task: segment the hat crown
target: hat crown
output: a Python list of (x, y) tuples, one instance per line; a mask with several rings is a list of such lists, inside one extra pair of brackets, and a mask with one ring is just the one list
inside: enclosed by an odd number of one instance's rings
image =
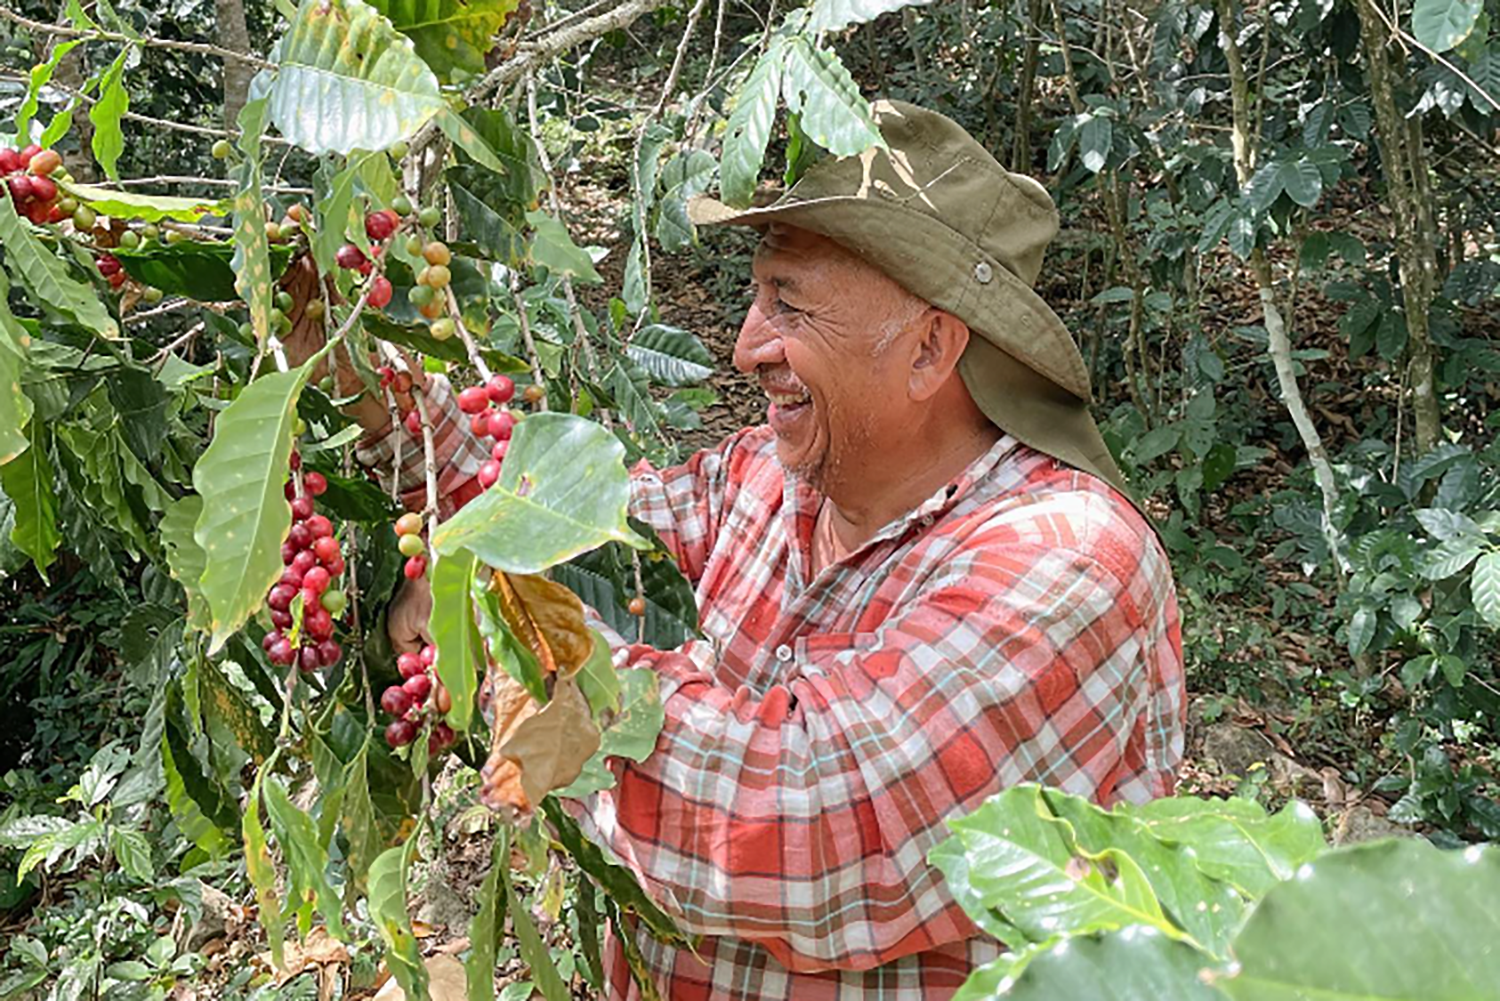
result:
[(887, 147), (873, 147), (858, 156), (824, 160), (810, 169), (786, 194), (787, 202), (843, 196), (869, 197), (873, 194), (928, 215), (946, 225), (1028, 285), (1034, 287), (1046, 248), (1058, 232), (1058, 216), (1054, 203), (1043, 186), (1030, 177), (1009, 172), (957, 123), (941, 114), (900, 101), (880, 100), (870, 105)]

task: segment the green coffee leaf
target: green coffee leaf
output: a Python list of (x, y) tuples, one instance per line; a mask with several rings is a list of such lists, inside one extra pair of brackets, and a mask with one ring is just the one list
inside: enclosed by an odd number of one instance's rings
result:
[(781, 91), (782, 69), (786, 44), (778, 35), (761, 56), (738, 95), (734, 109), (729, 117), (722, 147), (720, 173), (721, 195), (726, 203), (738, 207), (750, 205), (774, 123), (778, 100)]
[(472, 552), (461, 550), (450, 555), (438, 557), (431, 570), (432, 605), (428, 631), (439, 653), (434, 667), (437, 677), (452, 697), (452, 707), (447, 716), (448, 723), (460, 733), (468, 729), (472, 718), (479, 674), (484, 666), (470, 595), (470, 588), (477, 562)]
[[(327, 853), (319, 842), (317, 829), (310, 815), (292, 803), (280, 781), (273, 775), (266, 779), (263, 789), (265, 805), (287, 868), (291, 898), (299, 902), (313, 900), (333, 937), (342, 939), (346, 934), (342, 924), (340, 900), (327, 879)], [(374, 902), (372, 893), (372, 918)]]
[(697, 336), (685, 330), (664, 324), (649, 324), (642, 327), (630, 340), (626, 349), (632, 360), (660, 383), (674, 387), (691, 385), (702, 381), (712, 374), (715, 365), (713, 356)]
[(1318, 856), (1326, 848), (1317, 816), (1304, 804), (1294, 801), (1272, 816), (1257, 803), (1242, 799), (1213, 799), (1169, 798), (1126, 809), (1159, 839), (1192, 847), (1196, 864), (1206, 874), (1240, 888), (1254, 900), (1279, 882), (1291, 878), (1299, 866)]
[(5, 247), (4, 263), (13, 278), (30, 292), (34, 304), (107, 338), (118, 338), (119, 326), (106, 310), (92, 288), (74, 279), (66, 267), (33, 233), (29, 225), (16, 214), (13, 199), (0, 197), (0, 245)]
[(782, 87), (789, 110), (800, 115), (800, 126), (805, 135), (836, 156), (858, 155), (873, 146), (884, 147), (884, 143), (867, 102), (860, 93), (859, 88), (835, 53), (829, 49), (815, 47), (807, 36), (794, 36), (786, 42)]
[(1471, 1001), (1493, 997), (1500, 971), (1500, 853), (1492, 847), (1472, 846), (1461, 851), (1443, 851), (1418, 838), (1373, 842), (1331, 852), (1299, 868), (1295, 878), (1274, 886), (1261, 901), (1234, 942), (1237, 965), (1234, 974), (1214, 981), (1218, 987), (1237, 1001), (1278, 1001), (1295, 998), (1316, 998), (1328, 1001)]
[(574, 243), (566, 228), (560, 221), (541, 211), (527, 211), (525, 218), (534, 230), (530, 246), (530, 257), (533, 262), (557, 274), (566, 274), (583, 283), (594, 284), (603, 280), (595, 269), (588, 253)]
[(385, 15), (396, 29), (411, 39), (417, 53), (443, 83), (482, 74), (486, 71), (485, 56), (494, 47), (495, 37), (512, 11), (516, 8), (519, 0), (371, 0), (371, 5)]
[(217, 418), (213, 441), (193, 469), (194, 486), (203, 499), (203, 508), (194, 536), (209, 558), (200, 586), (212, 612), (210, 654), (221, 648), (225, 640), (256, 610), (283, 569), (279, 549), (291, 525), (291, 511), (282, 491), (292, 448), (296, 401), (320, 356), (315, 356), (299, 369), (262, 376), (245, 389)]
[(629, 913), (635, 914), (657, 940), (671, 944), (686, 944), (688, 940), (674, 922), (642, 889), (630, 871), (606, 857), (602, 849), (584, 837), (577, 823), (554, 796), (548, 796), (543, 805), (546, 820), (552, 825), (555, 836), (583, 872), (587, 873), (605, 892), (607, 898)]
[(1244, 919), (1245, 901), (1227, 884), (1209, 876), (1195, 865), (1193, 848), (1160, 840), (1142, 822), (1122, 812), (1107, 812), (1082, 798), (1047, 789), (1043, 796), (1053, 815), (1071, 824), (1078, 844), (1092, 853), (1114, 847), (1128, 854), (1141, 867), (1163, 907), (1175, 924), (1191, 935), (1199, 947), (1221, 958), (1228, 958), (1230, 941)]
[(34, 408), (32, 402), (22, 389), (21, 376), (27, 363), (25, 345), (29, 344), (30, 337), (10, 311), (8, 301), (9, 283), (4, 271), (0, 269), (0, 467), (9, 462), (29, 446), (29, 440), (24, 430), (31, 419)]
[(924, 5), (931, 0), (817, 0), (808, 21), (806, 30), (810, 33), (839, 31), (847, 27), (872, 21), (884, 14), (910, 6)]
[(263, 768), (256, 776), (242, 818), (241, 825), (247, 874), (254, 889), (260, 921), (266, 932), (274, 967), (280, 969), (283, 964), (283, 934), (280, 902), (276, 890), (277, 874), (269, 853), (265, 832), (259, 816), (262, 794), (262, 784), (268, 769)]
[(124, 70), (134, 47), (126, 45), (100, 79), (98, 100), (90, 107), (89, 118), (94, 127), (91, 147), (95, 158), (111, 180), (118, 181), (117, 162), (124, 149), (124, 138), (120, 123), (129, 106), (129, 96), (124, 79)]
[[(601, 734), (599, 750), (585, 763), (583, 772), (569, 785), (554, 792), (558, 796), (579, 798), (614, 786), (614, 776), (607, 766), (607, 758), (618, 757), (640, 762), (655, 751), (658, 737), (666, 719), (660, 696), (658, 678), (654, 672), (643, 669), (625, 669), (614, 674), (618, 678), (620, 708), (610, 725)], [(606, 653), (603, 666), (613, 672)]]
[(433, 532), (432, 545), (441, 556), (468, 549), (489, 566), (512, 573), (536, 573), (610, 541), (644, 545), (626, 523), (625, 514), (629, 496), (629, 476), (623, 464), (624, 447), (607, 430), (583, 418), (559, 413), (539, 413), (521, 422), (515, 430), (499, 481)]
[(235, 247), (232, 265), (236, 278), (235, 287), (241, 299), (246, 302), (257, 345), (264, 352), (272, 331), (270, 325), (273, 291), (268, 238), (265, 231), (264, 203), (261, 186), (261, 135), (266, 109), (265, 98), (247, 103), (239, 117), (242, 133), (238, 143), (246, 158), (238, 169), (239, 185), (233, 200), (234, 243)]
[(53, 48), (47, 60), (34, 66), (30, 71), (29, 82), (26, 94), (15, 115), (13, 129), (16, 136), (27, 137), (31, 136), (30, 123), (38, 108), (40, 92), (49, 84), (58, 65), (71, 50), (82, 42), (82, 38), (58, 42)]
[(518, 943), (521, 955), (537, 988), (547, 1001), (570, 1001), (571, 995), (558, 972), (546, 943), (539, 934), (531, 918), (530, 908), (519, 898), (510, 880), (508, 863), (498, 867), (507, 908)]
[(111, 827), (110, 832), (110, 849), (122, 870), (133, 878), (142, 882), (150, 882), (155, 875), (151, 860), (150, 846), (143, 834), (136, 830), (120, 827)]
[(1500, 552), (1493, 551), (1483, 554), (1475, 563), (1471, 579), (1471, 590), (1474, 609), (1492, 628), (1500, 629)]
[(1078, 843), (1069, 824), (1051, 814), (1039, 786), (1028, 784), (1009, 789), (992, 797), (970, 815), (949, 824), (968, 856), (968, 881), (978, 899), (1032, 941), (1043, 941), (1057, 934), (1080, 934), (1137, 925), (1149, 925), (1174, 938), (1182, 935), (1163, 913), (1160, 903), (1140, 866), (1127, 853), (1111, 847), (1094, 854)]
[(368, 904), (370, 917), (386, 945), (386, 964), (409, 1001), (427, 1001), (429, 977), (422, 958), (419, 944), (413, 932), (408, 910), (406, 886), (406, 872), (415, 843), (415, 838), (406, 844), (387, 849), (369, 867), (369, 891)]
[(268, 93), (270, 119), (286, 139), (315, 155), (329, 153), (348, 154), (357, 149), (382, 150), (413, 133), (444, 107), (436, 75), (417, 55), (411, 39), (397, 32), (379, 10), (360, 0), (304, 0), (279, 46), (279, 65)]
[(59, 186), (76, 200), (88, 205), (101, 215), (130, 219), (137, 219), (153, 223), (169, 220), (193, 222), (205, 215), (227, 215), (228, 201), (199, 198), (150, 195), (124, 190), (118, 190), (77, 183), (63, 183)]
[(1439, 53), (1443, 53), (1462, 43), (1470, 34), (1484, 9), (1483, 0), (1414, 0), (1411, 16), (1412, 33), (1420, 43)]
[(28, 426), (25, 438), (29, 444), (22, 452), (0, 467), (0, 486), (13, 505), (14, 521), (9, 540), (20, 550), (31, 558), (42, 578), (47, 579), (46, 570), (53, 562), (62, 537), (57, 523), (58, 504), (49, 449), (49, 436), (42, 421), (33, 419)]
[[(156, 243), (133, 250), (118, 248), (111, 251), (129, 275), (141, 284), (160, 289), (167, 295), (179, 295), (201, 302), (229, 302), (238, 298), (235, 286), (236, 275), (234, 260), (239, 245), (231, 243), (186, 240), (172, 244)], [(270, 269), (267, 278), (267, 288), (281, 274), (292, 254), (292, 248), (285, 245), (273, 245), (268, 248)]]
[(502, 870), (509, 866), (508, 827), (496, 834), (491, 853), (491, 865), (479, 893), (479, 910), (471, 920), (469, 930), (470, 949), (465, 961), (467, 1001), (494, 1001), (494, 978), (500, 937), (507, 908), (500, 882)]
[(1092, 1001), (1222, 1001), (1222, 995), (1203, 981), (1202, 972), (1212, 967), (1212, 959), (1192, 947), (1157, 933), (1154, 929), (1138, 926), (1094, 936), (1072, 937), (1052, 947), (1039, 950), (1001, 993), (1009, 1001), (1056, 1001), (1060, 999), (1088, 999)]

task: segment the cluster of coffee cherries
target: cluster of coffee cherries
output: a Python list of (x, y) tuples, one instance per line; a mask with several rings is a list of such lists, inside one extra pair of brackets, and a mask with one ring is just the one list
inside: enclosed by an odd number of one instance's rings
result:
[[(345, 570), (344, 559), (330, 519), (316, 512), (314, 500), (328, 489), (325, 476), (310, 470), (302, 473), (299, 493), (296, 476), (287, 482), (286, 495), (291, 505), (293, 524), (281, 551), (285, 569), (279, 581), (270, 589), (266, 601), (274, 629), (266, 635), (262, 645), (272, 663), (287, 667), (295, 662), (304, 673), (337, 664), (343, 652), (333, 637), (335, 620), (342, 615), (348, 602), (345, 594), (332, 586)], [(301, 644), (295, 648), (287, 632), (294, 624), (294, 604), (301, 595)], [(293, 452), (290, 465), (294, 474), (301, 469), (300, 454)]]
[(397, 659), (397, 669), (403, 680), (400, 685), (392, 685), (383, 692), (380, 702), (382, 710), (396, 718), (386, 727), (385, 738), (390, 747), (397, 748), (411, 744), (428, 718), (436, 719), (429, 737), (429, 751), (439, 753), (451, 747), (456, 739), (455, 731), (440, 718), (451, 708), (451, 695), (434, 679), (433, 668), (437, 652), (435, 647), (426, 644), (419, 653), (403, 653)]
[[(432, 335), (443, 341), (455, 333), (454, 321), (441, 314), (445, 306), (437, 295), (452, 279), (447, 266), (451, 259), (451, 251), (440, 241), (425, 242), (415, 233), (408, 238), (406, 246), (409, 254), (427, 261), (409, 298), (428, 319), (434, 319)], [(414, 210), (410, 201), (405, 195), (397, 195), (390, 207), (367, 213), (364, 224), (365, 233), (371, 245), (371, 254), (377, 257), (383, 254), (387, 244)], [(336, 251), (335, 259), (338, 266), (369, 276), (375, 268), (372, 258), (351, 241)], [(389, 305), (395, 295), (392, 283), (383, 275), (374, 275), (366, 290), (366, 302), (371, 307), (381, 309)], [(416, 213), (416, 223), (429, 230), (440, 222), (441, 214), (437, 208), (429, 206)], [(436, 310), (430, 308), (436, 300)]]
[(8, 148), (0, 149), (0, 174), (6, 175), (4, 190), (14, 202), (17, 212), (39, 225), (51, 222), (60, 222), (79, 206), (72, 198), (64, 199), (55, 180), (50, 176), (61, 168), (61, 158), (58, 152), (32, 144), (18, 150)]
[(485, 385), (468, 387), (460, 392), (458, 398), (459, 409), (470, 417), (471, 432), (479, 439), (492, 438), (491, 458), (482, 465), (476, 477), (485, 490), (498, 480), (516, 421), (514, 413), (506, 405), (515, 397), (515, 385), (509, 377), (497, 374), (492, 376)]
[(403, 568), (404, 576), (411, 581), (423, 577), (428, 565), (426, 544), (422, 537), (423, 522), (421, 516), (414, 512), (408, 512), (396, 520), (395, 529), (398, 539), (398, 551), (407, 558)]

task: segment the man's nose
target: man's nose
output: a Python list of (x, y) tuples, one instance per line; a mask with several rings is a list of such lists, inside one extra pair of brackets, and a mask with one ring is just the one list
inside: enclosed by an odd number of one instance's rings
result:
[(783, 343), (780, 334), (768, 320), (758, 303), (751, 304), (736, 341), (733, 357), (733, 363), (737, 370), (745, 374), (753, 374), (761, 365), (777, 365), (784, 361)]

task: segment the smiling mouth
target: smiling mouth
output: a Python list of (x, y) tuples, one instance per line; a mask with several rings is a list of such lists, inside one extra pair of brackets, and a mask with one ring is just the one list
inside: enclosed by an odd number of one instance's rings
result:
[(804, 390), (797, 392), (777, 392), (768, 390), (766, 394), (772, 403), (780, 408), (790, 408), (811, 402), (810, 392)]

